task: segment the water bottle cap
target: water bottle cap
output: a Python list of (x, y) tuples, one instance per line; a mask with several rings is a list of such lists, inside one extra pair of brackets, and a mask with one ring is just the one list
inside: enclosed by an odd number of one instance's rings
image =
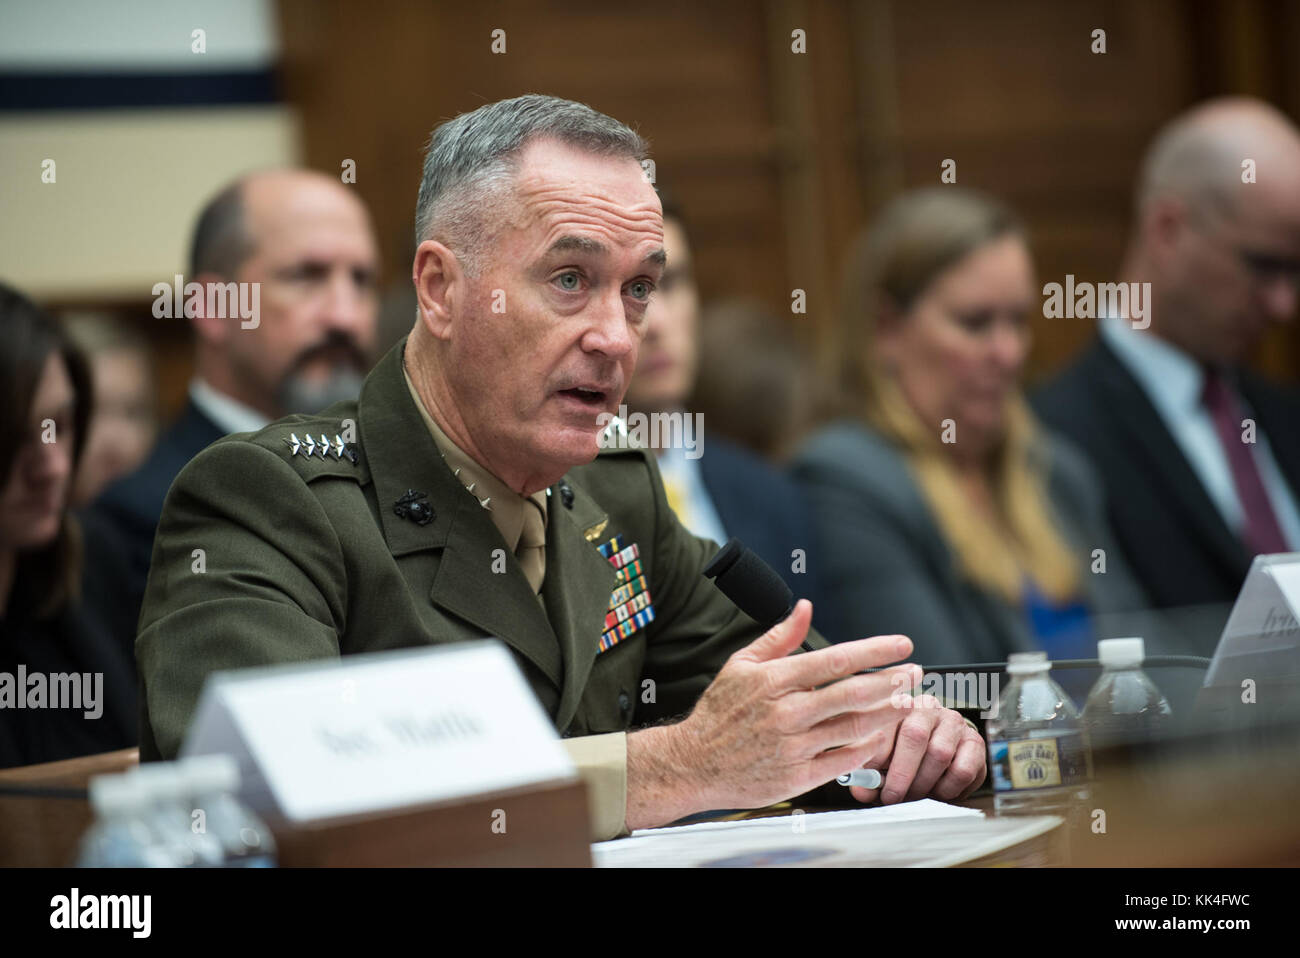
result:
[(187, 782), (195, 792), (210, 792), (233, 793), (239, 790), (240, 776), (238, 765), (234, 758), (225, 754), (191, 755), (181, 760), (181, 772)]
[(186, 790), (186, 784), (178, 773), (177, 763), (172, 762), (159, 762), (142, 764), (130, 770), (127, 774), (142, 796), (151, 799), (168, 799), (182, 797)]
[(1043, 672), (1050, 670), (1051, 663), (1047, 658), (1046, 651), (1038, 651), (1013, 653), (1008, 657), (1007, 672), (1014, 675)]
[(123, 775), (101, 775), (90, 779), (88, 786), (89, 800), (97, 815), (109, 816), (124, 810), (134, 804), (138, 799), (138, 790), (135, 783)]
[(1130, 667), (1140, 665), (1145, 657), (1143, 637), (1127, 637), (1101, 640), (1098, 644), (1098, 656), (1103, 667)]

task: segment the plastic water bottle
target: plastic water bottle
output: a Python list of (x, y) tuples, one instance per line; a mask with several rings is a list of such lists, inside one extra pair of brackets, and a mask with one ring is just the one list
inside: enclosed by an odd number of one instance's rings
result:
[(1091, 761), (1078, 712), (1064, 691), (1049, 676), (1050, 664), (1044, 651), (1011, 654), (1007, 668), (1011, 681), (999, 699), (997, 714), (987, 721), (987, 738), (996, 809), (997, 813), (1062, 814), (1071, 819), (1090, 795)]
[(1114, 638), (1100, 641), (1097, 648), (1103, 672), (1089, 694), (1083, 714), (1083, 722), (1094, 748), (1147, 744), (1157, 739), (1170, 723), (1172, 712), (1169, 703), (1141, 668), (1145, 655), (1143, 638)]
[(195, 811), (201, 811), (205, 829), (223, 848), (225, 867), (273, 867), (276, 863), (276, 847), (270, 831), (264, 822), (236, 797), (240, 783), (238, 765), (231, 757), (224, 755), (205, 755), (185, 758), (180, 761), (180, 772), (188, 787)]
[(188, 785), (176, 763), (149, 763), (129, 771), (126, 776), (137, 781), (147, 796), (147, 820), (158, 839), (183, 867), (220, 867), (224, 860), (224, 851), (215, 837), (195, 827)]
[(165, 843), (160, 842), (146, 820), (148, 796), (140, 782), (122, 774), (94, 777), (89, 784), (89, 798), (97, 819), (81, 840), (77, 862), (78, 867), (107, 868), (171, 867), (183, 864), (183, 859), (174, 855)]

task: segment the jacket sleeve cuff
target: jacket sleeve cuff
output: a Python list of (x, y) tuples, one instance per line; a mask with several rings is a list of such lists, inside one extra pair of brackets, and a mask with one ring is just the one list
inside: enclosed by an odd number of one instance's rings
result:
[(602, 841), (629, 834), (626, 825), (627, 791), (627, 749), (625, 732), (565, 738), (563, 743), (587, 788), (592, 841)]

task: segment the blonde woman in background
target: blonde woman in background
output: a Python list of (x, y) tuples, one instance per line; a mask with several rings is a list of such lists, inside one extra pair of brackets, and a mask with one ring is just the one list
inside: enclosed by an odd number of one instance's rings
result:
[[(808, 491), (821, 544), (818, 566), (846, 621), (841, 640), (884, 633), (907, 634), (923, 664), (1002, 660), (1013, 651), (1043, 648), (1054, 658), (1093, 657), (1098, 614), (1140, 608), (1146, 602), (1112, 543), (1097, 482), (1083, 456), (1035, 421), (1017, 385), (1030, 342), (1029, 316), (1041, 306), (1024, 231), (1010, 211), (991, 199), (953, 186), (909, 192), (891, 202), (855, 246), (845, 274), (840, 349), (848, 414), (814, 434), (797, 455), (793, 471)], [(1105, 573), (1092, 572), (1097, 548), (1104, 551)]]

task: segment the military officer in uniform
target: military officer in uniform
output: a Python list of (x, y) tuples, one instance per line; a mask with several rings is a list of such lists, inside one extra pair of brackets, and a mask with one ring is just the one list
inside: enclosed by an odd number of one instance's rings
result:
[[(411, 333), (372, 370), (358, 399), (216, 442), (186, 466), (169, 492), (158, 534), (136, 648), (142, 687), (142, 757), (171, 757), (178, 751), (206, 677), (216, 671), (495, 636), (508, 645), (588, 783), (595, 838), (605, 838), (712, 808), (755, 807), (798, 796), (864, 764), (887, 771), (882, 791), (851, 790), (860, 801), (964, 797), (984, 778), (984, 749), (976, 731), (931, 698), (909, 694), (920, 680), (903, 636), (876, 637), (829, 647), (811, 628), (809, 602), (765, 634), (700, 574), (715, 546), (688, 533), (670, 510), (652, 454), (610, 443), (598, 426), (622, 401), (645, 327), (645, 308), (664, 266), (661, 206), (641, 167), (646, 145), (634, 131), (580, 103), (532, 94), (487, 105), (439, 126), (429, 145), (415, 218), (419, 244), (412, 271), (420, 310)], [(791, 656), (806, 637), (817, 649)]]

